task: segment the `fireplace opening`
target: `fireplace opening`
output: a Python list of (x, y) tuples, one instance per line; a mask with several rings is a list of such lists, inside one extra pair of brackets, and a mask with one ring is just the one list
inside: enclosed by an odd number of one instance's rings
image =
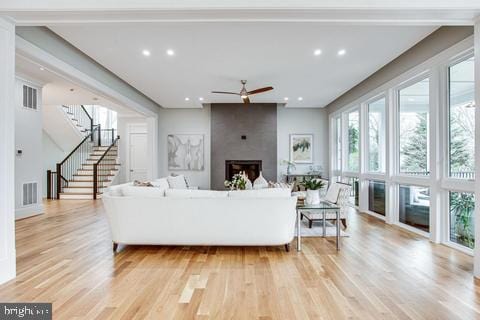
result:
[(225, 179), (230, 180), (236, 174), (244, 171), (252, 183), (260, 174), (260, 171), (262, 171), (262, 160), (225, 160)]

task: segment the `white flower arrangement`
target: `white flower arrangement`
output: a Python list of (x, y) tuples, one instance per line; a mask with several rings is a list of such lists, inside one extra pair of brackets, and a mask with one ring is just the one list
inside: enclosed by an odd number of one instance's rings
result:
[(244, 190), (246, 189), (247, 181), (247, 177), (242, 173), (238, 173), (240, 174), (236, 174), (232, 177), (231, 181), (225, 180), (224, 184), (226, 188), (228, 188), (231, 190)]

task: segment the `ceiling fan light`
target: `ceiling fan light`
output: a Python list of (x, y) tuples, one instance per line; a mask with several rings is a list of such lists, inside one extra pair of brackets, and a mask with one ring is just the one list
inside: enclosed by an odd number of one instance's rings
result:
[(244, 99), (248, 98), (248, 95), (241, 95), (241, 98)]

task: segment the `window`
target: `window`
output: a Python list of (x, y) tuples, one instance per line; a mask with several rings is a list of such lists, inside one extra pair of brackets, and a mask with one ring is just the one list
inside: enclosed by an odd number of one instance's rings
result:
[(474, 222), (475, 198), (473, 193), (463, 192), (449, 192), (449, 199), (450, 215), (449, 213), (450, 229), (449, 234), (450, 241), (454, 242), (472, 249), (474, 248)]
[(386, 101), (384, 97), (374, 102), (368, 104), (368, 172), (385, 172), (385, 130), (386, 124), (385, 107)]
[(335, 139), (336, 147), (335, 151), (336, 163), (336, 170), (341, 170), (342, 166), (342, 146), (341, 137), (342, 139), (341, 132), (341, 117), (337, 117), (335, 120)]
[(344, 177), (344, 179), (342, 179), (342, 182), (347, 184), (351, 186), (349, 201), (351, 205), (359, 206), (359, 179), (355, 177)]
[(348, 143), (347, 142), (348, 147), (347, 152), (347, 171), (357, 172), (359, 169), (359, 140), (360, 136), (359, 123), (359, 110), (348, 113), (348, 135), (347, 139)]
[(369, 181), (369, 185), (368, 192), (369, 190), (368, 207), (369, 211), (385, 216), (385, 182), (381, 181)]
[(400, 185), (399, 188), (399, 221), (403, 223), (424, 231), (429, 233), (430, 191), (428, 187)]
[(429, 174), (429, 83), (429, 79), (427, 78), (399, 91), (399, 147), (400, 173), (412, 175), (420, 175), (424, 176)]
[(468, 179), (475, 179), (474, 149), (475, 135), (475, 107), (474, 96), (475, 92), (474, 79), (474, 58), (472, 57), (449, 67), (449, 165), (449, 176), (453, 178)]

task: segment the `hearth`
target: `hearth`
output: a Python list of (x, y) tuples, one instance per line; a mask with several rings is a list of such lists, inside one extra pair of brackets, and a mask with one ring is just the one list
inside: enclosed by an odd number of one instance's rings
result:
[(225, 160), (225, 179), (230, 180), (236, 174), (241, 172), (245, 172), (252, 183), (259, 175), (262, 170), (262, 160)]

